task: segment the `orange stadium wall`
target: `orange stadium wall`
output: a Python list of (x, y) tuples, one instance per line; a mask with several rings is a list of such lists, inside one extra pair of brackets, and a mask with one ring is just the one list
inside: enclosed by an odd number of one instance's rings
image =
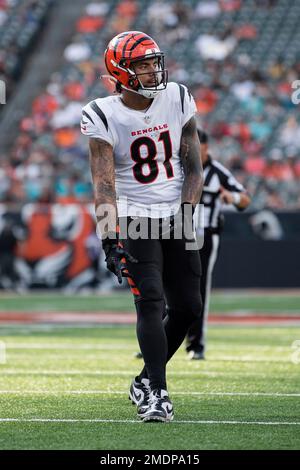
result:
[(92, 205), (62, 204), (49, 205), (45, 204), (26, 204), (19, 210), (2, 206), (0, 214), (0, 230), (4, 219), (12, 221), (13, 228), (18, 238), (17, 248), (15, 252), (15, 260), (16, 272), (28, 287), (39, 288), (56, 288), (76, 284), (80, 286), (93, 284), (97, 275), (97, 264), (94, 260), (99, 257), (95, 250), (100, 245), (95, 235), (94, 209)]

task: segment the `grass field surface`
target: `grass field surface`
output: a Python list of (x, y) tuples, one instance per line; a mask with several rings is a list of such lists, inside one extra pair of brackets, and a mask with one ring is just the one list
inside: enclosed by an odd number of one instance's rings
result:
[[(183, 347), (179, 350), (168, 366), (169, 393), (176, 409), (173, 423), (143, 423), (137, 418), (135, 408), (128, 399), (128, 390), (131, 381), (143, 364), (133, 356), (138, 349), (134, 325), (36, 325), (16, 325), (2, 324), (0, 339), (6, 350), (6, 362), (0, 365), (0, 449), (91, 449), (112, 450), (117, 449), (166, 450), (237, 449), (300, 449), (300, 355), (295, 348), (295, 341), (300, 340), (300, 326), (242, 326), (225, 326), (211, 325), (209, 329), (207, 361), (188, 361)], [(122, 294), (98, 298), (94, 297), (34, 296), (1, 298), (1, 311), (38, 309), (86, 311), (107, 310), (132, 311), (131, 296)], [(259, 311), (296, 313), (299, 309), (299, 297), (291, 296), (286, 303), (283, 296), (272, 304), (272, 297), (218, 296), (214, 296), (212, 309), (219, 312), (251, 310), (251, 305), (256, 305)]]
[[(105, 295), (85, 294), (77, 295), (79, 294), (71, 295), (58, 293), (48, 294), (44, 293), (30, 294), (19, 296), (11, 294), (0, 295), (0, 312), (21, 311), (35, 312), (66, 311), (93, 312), (106, 310), (120, 312), (134, 310), (132, 294), (126, 290), (123, 292), (116, 292)], [(254, 292), (234, 293), (216, 293), (212, 295), (210, 310), (215, 313), (231, 313), (235, 311), (248, 312), (283, 313), (296, 314), (300, 315), (300, 292), (298, 291), (284, 295), (279, 291), (274, 292), (252, 293)]]

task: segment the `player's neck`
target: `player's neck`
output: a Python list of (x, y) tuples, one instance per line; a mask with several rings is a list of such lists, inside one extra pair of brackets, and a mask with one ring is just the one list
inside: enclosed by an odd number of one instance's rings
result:
[(151, 104), (153, 100), (154, 99), (149, 99), (144, 97), (141, 95), (137, 95), (136, 93), (132, 93), (126, 90), (123, 90), (121, 97), (122, 102), (128, 107), (137, 110), (146, 110)]

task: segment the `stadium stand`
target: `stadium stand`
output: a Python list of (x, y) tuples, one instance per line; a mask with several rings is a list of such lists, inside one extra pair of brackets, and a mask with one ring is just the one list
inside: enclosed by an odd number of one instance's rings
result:
[[(105, 73), (102, 55), (108, 41), (121, 30), (142, 30), (153, 36), (166, 53), (170, 79), (187, 84), (195, 97), (199, 113), (199, 123), (211, 136), (211, 152), (235, 173), (240, 181), (244, 183), (253, 197), (252, 209), (300, 209), (300, 124), (299, 109), (291, 100), (292, 82), (300, 78), (300, 31), (298, 27), (300, 16), (300, 3), (295, 0), (224, 0), (200, 1), (192, 0), (184, 2), (158, 0), (154, 2), (128, 0), (118, 1), (114, 0), (89, 3), (78, 20), (69, 45), (64, 49), (61, 69), (54, 71), (45, 89), (38, 92), (30, 113), (21, 119), (18, 136), (10, 152), (2, 156), (0, 163), (0, 201), (22, 202), (26, 201), (91, 201), (92, 195), (87, 155), (86, 141), (79, 133), (79, 123), (82, 105), (93, 98), (110, 93), (107, 82), (99, 80), (100, 73)], [(28, 2), (28, 4), (47, 4), (47, 2)]]
[(45, 22), (48, 12), (53, 0), (0, 0), (0, 79), (5, 81), (7, 89), (7, 97), (11, 93), (19, 78), (25, 63), (26, 59), (34, 45), (34, 42), (42, 28)]

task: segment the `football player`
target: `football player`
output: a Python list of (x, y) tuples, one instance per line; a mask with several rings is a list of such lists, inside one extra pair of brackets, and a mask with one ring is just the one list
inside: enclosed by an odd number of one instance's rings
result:
[[(140, 374), (133, 379), (128, 397), (137, 405), (138, 414), (144, 422), (155, 421), (166, 422), (172, 420), (174, 415), (173, 406), (168, 394), (166, 378), (166, 364), (182, 343), (189, 327), (199, 316), (202, 306), (200, 287), (201, 264), (198, 249), (187, 249), (187, 241), (194, 238), (183, 229), (182, 237), (175, 236), (178, 225), (190, 224), (193, 212), (200, 199), (203, 184), (199, 142), (195, 117), (196, 108), (194, 100), (185, 85), (168, 82), (168, 74), (164, 64), (164, 54), (153, 39), (143, 32), (132, 31), (119, 34), (110, 41), (104, 55), (106, 67), (110, 77), (116, 84), (116, 94), (91, 101), (83, 108), (81, 127), (83, 133), (89, 137), (90, 161), (94, 190), (97, 228), (101, 235), (107, 266), (122, 283), (122, 276), (127, 276), (134, 296), (137, 315), (137, 337), (145, 364)], [(129, 230), (139, 224), (150, 229), (150, 235), (137, 237)], [(151, 231), (153, 220), (157, 222), (158, 231), (155, 237)], [(168, 306), (168, 315), (163, 322), (165, 300)], [(165, 228), (169, 228), (169, 237), (165, 236)]]

